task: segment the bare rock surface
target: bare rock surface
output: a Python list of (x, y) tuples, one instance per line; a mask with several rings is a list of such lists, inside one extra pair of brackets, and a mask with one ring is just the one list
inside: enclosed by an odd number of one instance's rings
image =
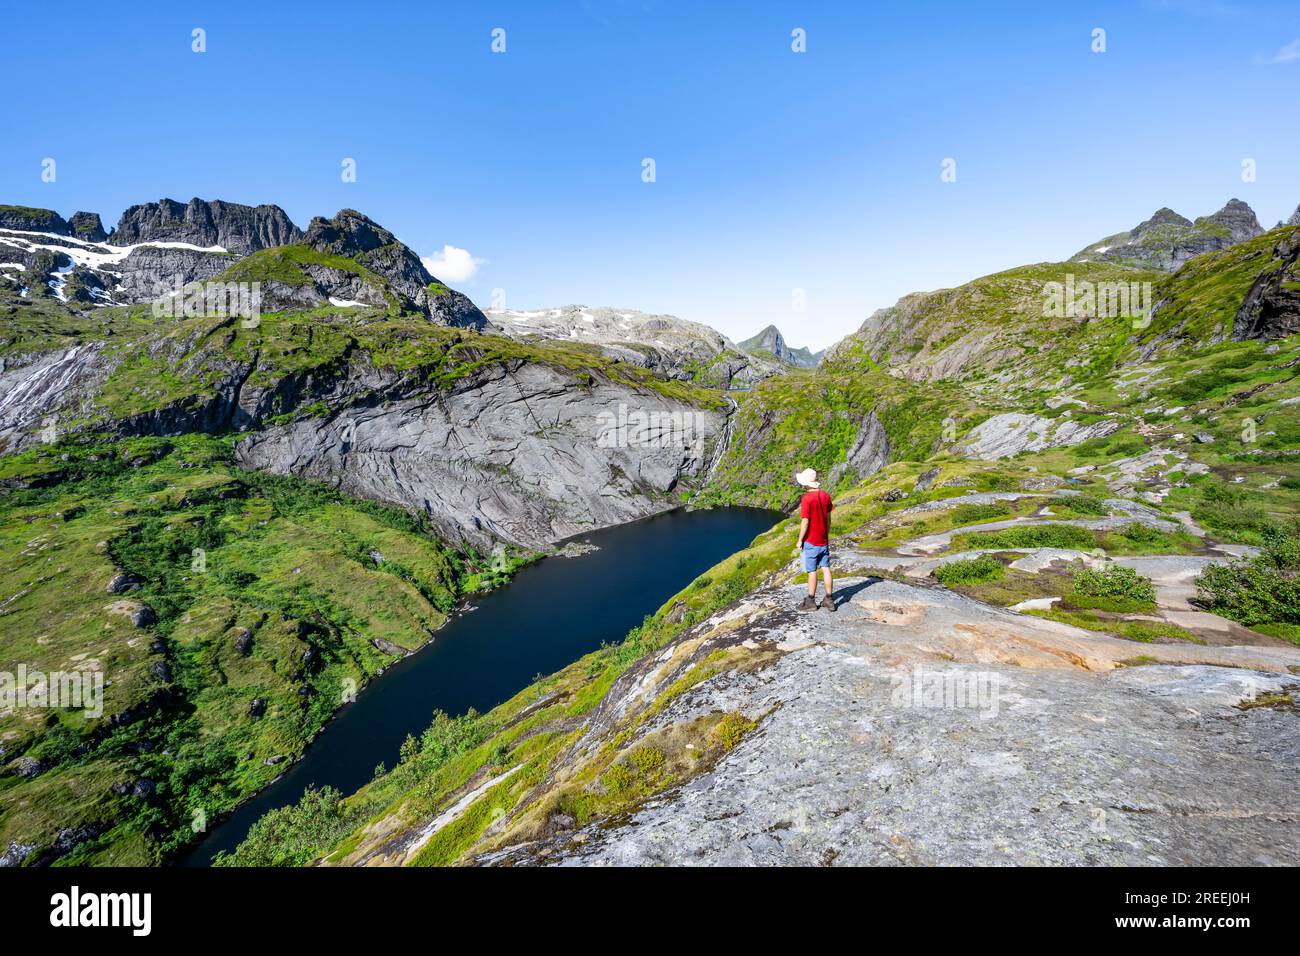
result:
[(425, 513), (444, 536), (483, 547), (498, 539), (538, 548), (582, 532), (635, 519), (677, 506), (671, 493), (681, 481), (703, 476), (727, 418), (722, 411), (703, 411), (652, 392), (603, 381), (578, 390), (566, 376), (544, 365), (524, 365), (510, 372), (498, 366), (484, 377), (449, 392), (358, 406), (324, 420), (312, 419), (272, 428), (243, 440), (237, 448), (236, 458), (243, 467), (325, 481), (361, 497), (388, 502)]
[(1005, 413), (993, 416), (972, 429), (964, 441), (964, 452), (968, 457), (986, 460), (994, 460), (1011, 457), (1023, 451), (1039, 451), (1047, 448), (1074, 445), (1093, 438), (1103, 437), (1118, 431), (1122, 423), (1117, 420), (1106, 419), (1085, 425), (1070, 419), (1050, 419), (1026, 413)]
[[(858, 577), (842, 581), (840, 610), (793, 616), (801, 588), (779, 584), (762, 590), (699, 626), (700, 631), (739, 623), (748, 641), (784, 651), (775, 663), (755, 673), (729, 672), (702, 683), (674, 703), (669, 720), (720, 710), (740, 710), (759, 725), (713, 769), (644, 805), (629, 818), (486, 854), (479, 862), (578, 865), (1205, 865), (1294, 865), (1300, 861), (1300, 813), (1293, 798), (1300, 781), (1300, 717), (1289, 707), (1238, 706), (1300, 685), (1300, 648), (1143, 645), (989, 607), (940, 589)], [(1154, 663), (1121, 666), (1140, 655)]]

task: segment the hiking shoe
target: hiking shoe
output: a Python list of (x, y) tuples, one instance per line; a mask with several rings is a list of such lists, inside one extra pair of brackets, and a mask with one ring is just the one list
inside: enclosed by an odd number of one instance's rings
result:
[(836, 605), (832, 597), (828, 594), (823, 597), (821, 603), (821, 607), (832, 612), (836, 610)]
[(805, 596), (803, 603), (799, 606), (799, 610), (814, 610), (818, 607), (813, 596)]

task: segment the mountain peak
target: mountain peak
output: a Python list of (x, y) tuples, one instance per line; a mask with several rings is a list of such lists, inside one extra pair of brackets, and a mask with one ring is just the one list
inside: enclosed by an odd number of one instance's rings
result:
[(357, 210), (344, 207), (333, 218), (313, 217), (303, 238), (304, 243), (319, 252), (353, 259), (389, 282), (394, 290), (438, 321), (448, 325), (483, 328), (487, 318), (466, 296), (449, 288), (429, 273), (418, 256), (391, 232)]
[(353, 209), (343, 208), (332, 218), (314, 217), (308, 227), (303, 241), (320, 251), (351, 256), (394, 244), (398, 241), (392, 233), (365, 215)]
[(1168, 207), (1161, 207), (1151, 217), (1129, 230), (1109, 236), (1089, 246), (1072, 257), (1070, 261), (1107, 262), (1137, 268), (1150, 268), (1172, 272), (1194, 256), (1222, 249), (1257, 236), (1264, 231), (1250, 205), (1234, 197), (1215, 213), (1191, 221)]
[(1178, 226), (1189, 227), (1193, 225), (1192, 221), (1184, 217), (1168, 207), (1161, 207), (1148, 219), (1141, 223), (1132, 230), (1132, 234), (1137, 235), (1158, 226)]
[(234, 254), (247, 254), (261, 249), (300, 241), (302, 234), (280, 207), (273, 205), (251, 206), (219, 200), (207, 201), (195, 197), (185, 204), (166, 198), (157, 202), (131, 206), (123, 213), (116, 229), (107, 241), (115, 245), (129, 245), (161, 241), (184, 242), (203, 247), (219, 246)]
[(1246, 203), (1234, 197), (1214, 214), (1198, 219), (1196, 224), (1209, 223), (1228, 228), (1233, 244), (1258, 235), (1264, 231), (1260, 225), (1253, 209)]
[(82, 211), (78, 211), (68, 220), (69, 234), (77, 238), (90, 242), (102, 243), (109, 237), (105, 231), (99, 214)]
[(785, 364), (803, 368), (814, 368), (818, 363), (822, 353), (814, 353), (805, 347), (790, 348), (777, 326), (770, 324), (756, 335), (739, 343), (740, 348), (752, 353), (767, 353)]

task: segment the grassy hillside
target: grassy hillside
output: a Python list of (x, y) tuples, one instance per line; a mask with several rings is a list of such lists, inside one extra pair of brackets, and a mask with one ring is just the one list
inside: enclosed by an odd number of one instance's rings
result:
[[(922, 460), (937, 449), (946, 428), (964, 431), (983, 414), (964, 405), (957, 389), (940, 385), (926, 389), (872, 368), (869, 362), (856, 369), (841, 365), (817, 372), (796, 372), (763, 380), (741, 399), (735, 419), (732, 440), (707, 489), (694, 499), (695, 505), (742, 504), (781, 509), (790, 507), (799, 493), (791, 478), (795, 472), (811, 466), (827, 477), (843, 462), (873, 411), (888, 435), (894, 459)], [(863, 476), (846, 467), (828, 490), (853, 487)]]
[[(426, 642), (462, 593), (504, 580), (523, 555), (490, 568), (473, 555), (452, 553), (404, 512), (351, 499), (320, 485), (239, 471), (230, 464), (231, 438), (198, 436), (53, 446), (0, 460), (0, 618), (5, 636), (4, 658), (44, 672), (102, 669), (107, 676), (103, 717), (87, 720), (80, 710), (19, 709), (0, 717), (4, 761), (38, 766), (35, 776), (0, 776), (0, 846), (30, 846), (27, 856), (69, 863), (155, 863), (190, 839), (196, 812), (214, 819), (279, 774), (278, 762), (298, 756), (345, 697), (398, 657)], [(58, 857), (59, 834), (90, 837), (67, 857)]]
[(1048, 283), (1070, 283), (1082, 290), (1082, 283), (1157, 283), (1164, 274), (1095, 263), (1040, 263), (982, 277), (957, 288), (910, 295), (873, 316), (859, 332), (832, 350), (826, 361), (842, 360), (847, 350), (858, 349), (879, 365), (896, 367), (903, 376), (923, 381), (958, 378), (986, 383), (988, 388), (1048, 388), (1067, 376), (1076, 379), (1109, 367), (1133, 330), (1133, 317), (1108, 315), (1098, 305), (1074, 315), (1047, 315)]

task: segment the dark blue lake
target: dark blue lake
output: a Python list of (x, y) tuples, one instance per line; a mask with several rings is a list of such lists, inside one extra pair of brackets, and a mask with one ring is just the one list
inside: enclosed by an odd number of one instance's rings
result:
[(435, 708), (457, 715), (472, 707), (483, 712), (511, 697), (540, 674), (549, 674), (607, 642), (616, 642), (694, 578), (771, 527), (784, 516), (763, 509), (731, 508), (690, 512), (680, 510), (578, 537), (600, 550), (573, 558), (549, 558), (521, 570), (506, 586), (474, 600), (475, 609), (452, 619), (425, 648), (389, 668), (334, 717), (306, 752), (280, 779), (247, 802), (218, 827), (184, 860), (185, 865), (206, 866), (217, 852), (233, 850), (258, 818), (272, 809), (295, 803), (308, 786), (331, 786), (349, 794), (370, 780), (377, 764), (395, 765), (402, 740), (427, 728)]

